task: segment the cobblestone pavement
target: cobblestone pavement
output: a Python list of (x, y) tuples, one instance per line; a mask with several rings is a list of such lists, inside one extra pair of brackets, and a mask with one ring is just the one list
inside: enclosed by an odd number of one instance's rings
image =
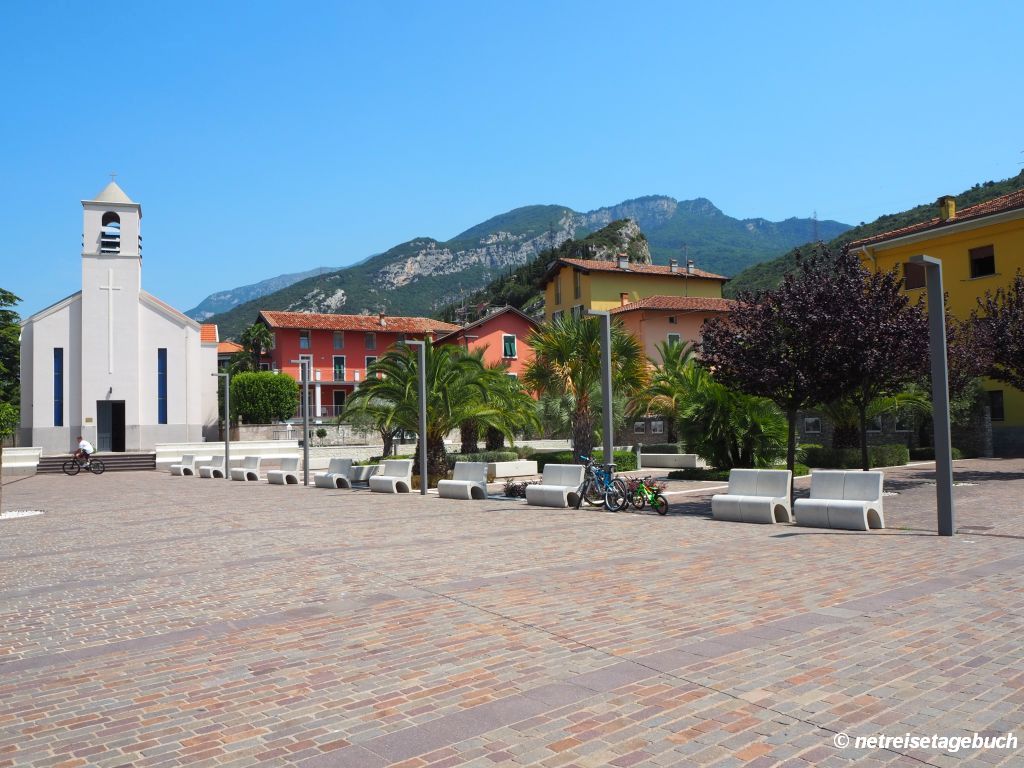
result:
[(502, 499), (473, 502), (183, 478), (153, 472), (28, 478), (4, 484), (5, 507), (44, 510), (45, 514), (0, 521), (0, 766), (165, 766), (188, 765), (412, 766), (963, 765), (1024, 765), (1024, 744), (1014, 749), (836, 748), (836, 736), (994, 736), (1012, 732), (1024, 742), (1024, 461), (958, 461), (955, 495), (960, 536), (936, 537), (932, 465), (887, 471), (886, 531), (866, 534), (714, 522), (709, 517), (712, 484), (672, 483), (669, 516), (539, 509)]

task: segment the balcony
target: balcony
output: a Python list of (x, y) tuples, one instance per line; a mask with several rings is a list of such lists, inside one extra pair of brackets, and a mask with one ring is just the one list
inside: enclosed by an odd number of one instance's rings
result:
[[(310, 420), (333, 420), (340, 416), (344, 409), (344, 406), (326, 405), (321, 405), (319, 409), (311, 401), (310, 406)], [(303, 417), (301, 403), (291, 421), (302, 421)]]

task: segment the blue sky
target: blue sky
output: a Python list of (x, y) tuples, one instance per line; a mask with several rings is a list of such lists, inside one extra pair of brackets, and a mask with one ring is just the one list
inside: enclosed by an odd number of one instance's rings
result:
[(290, 271), (350, 263), (418, 235), (446, 239), (491, 216), (522, 205), (551, 202), (584, 211), (645, 194), (708, 198), (729, 215), (775, 219), (812, 214), (853, 224), (1022, 170), (1024, 143), (1019, 54), (1024, 5), (1017, 3), (917, 3), (445, 2), (311, 3), (23, 3), (4, 7), (0, 59), (5, 105), (0, 123), (0, 230), (7, 234), (0, 285), (24, 298), (19, 311), (27, 315), (78, 289), (82, 199), (94, 196), (115, 172), (127, 193), (144, 205), (144, 287), (184, 311), (211, 293)]

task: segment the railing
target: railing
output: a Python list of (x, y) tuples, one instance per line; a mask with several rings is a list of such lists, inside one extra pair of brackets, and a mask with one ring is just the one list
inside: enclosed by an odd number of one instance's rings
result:
[[(314, 403), (310, 403), (310, 418), (315, 419), (332, 419), (340, 416), (344, 409), (344, 406), (328, 405), (321, 405), (318, 409)], [(293, 419), (296, 420), (302, 420), (303, 416), (301, 404), (297, 409)]]

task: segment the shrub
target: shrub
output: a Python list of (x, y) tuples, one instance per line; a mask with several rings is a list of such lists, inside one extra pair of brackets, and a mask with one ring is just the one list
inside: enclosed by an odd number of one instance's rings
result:
[(514, 461), (518, 459), (518, 455), (515, 451), (509, 450), (500, 450), (496, 451), (487, 451), (475, 453), (465, 454), (452, 453), (447, 455), (449, 469), (454, 468), (456, 461), (469, 462), (482, 462), (484, 463), (506, 461)]
[[(723, 482), (728, 481), (730, 470), (725, 469), (721, 470), (715, 469), (698, 468), (691, 469), (674, 470), (668, 474), (668, 479), (707, 481), (718, 481)], [(807, 465), (800, 463), (794, 463), (794, 477), (806, 476), (810, 473), (810, 469)], [(787, 468), (785, 464), (779, 464), (769, 468), (783, 470)]]
[[(631, 451), (625, 450), (617, 450), (613, 452), (613, 459), (616, 465), (615, 472), (622, 472), (633, 471), (637, 470), (637, 455)], [(604, 463), (603, 450), (596, 450), (593, 457), (596, 463), (600, 464)]]
[(823, 448), (823, 445), (812, 443), (804, 443), (797, 445), (796, 450), (795, 461), (802, 463), (811, 463), (807, 461), (807, 450), (818, 450)]
[[(805, 460), (808, 465), (821, 468), (850, 469), (861, 469), (861, 450), (856, 448), (840, 449), (825, 448), (818, 446), (807, 446), (805, 453)], [(870, 446), (868, 450), (870, 467), (902, 466), (910, 461), (910, 453), (906, 446), (898, 444), (888, 444), (888, 445)]]
[(299, 384), (288, 375), (269, 372), (245, 372), (231, 378), (231, 395), (232, 417), (239, 417), (248, 424), (266, 424), (293, 417), (299, 401)]
[[(548, 463), (557, 464), (572, 464), (577, 463), (574, 458), (573, 451), (558, 451), (536, 452), (530, 457), (538, 462), (538, 471), (543, 471), (544, 466)], [(617, 472), (635, 471), (637, 467), (636, 454), (627, 450), (618, 450), (613, 454)], [(594, 450), (593, 455), (595, 462), (599, 464), (603, 464), (603, 450)]]
[(533, 481), (519, 481), (512, 479), (506, 481), (504, 488), (504, 494), (510, 498), (525, 498), (525, 494), (527, 486), (541, 483), (539, 480)]
[[(934, 460), (935, 456), (934, 447), (922, 447), (909, 450), (909, 459), (917, 461)], [(951, 451), (953, 460), (964, 458), (964, 453), (956, 447), (952, 447)]]
[(684, 452), (678, 443), (653, 443), (649, 444), (642, 444), (638, 446), (642, 453), (661, 454), (679, 454)]
[(531, 458), (537, 461), (538, 471), (543, 471), (544, 467), (547, 463), (558, 464), (570, 464), (574, 463), (572, 451), (544, 451), (534, 453)]

